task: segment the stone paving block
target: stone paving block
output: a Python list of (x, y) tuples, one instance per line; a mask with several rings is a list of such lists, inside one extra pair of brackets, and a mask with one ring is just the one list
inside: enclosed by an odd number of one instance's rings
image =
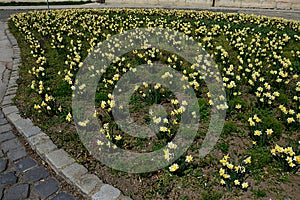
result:
[(18, 171), (23, 172), (25, 172), (30, 169), (36, 166), (37, 166), (37, 161), (31, 158), (31, 157), (27, 157), (15, 163), (15, 165), (18, 170)]
[(4, 99), (2, 102), (2, 106), (3, 108), (8, 107), (13, 105), (13, 102), (10, 100)]
[[(19, 75), (18, 76), (18, 71), (13, 71), (11, 74), (11, 80), (12, 78), (17, 80)], [(14, 59), (14, 61), (15, 61), (15, 60)], [(14, 64), (15, 64), (15, 63), (14, 62)]]
[(6, 125), (1, 125), (0, 128), (0, 133), (2, 133), (7, 132), (12, 130), (12, 126), (9, 124), (4, 124)]
[(0, 143), (1, 143), (8, 140), (12, 139), (16, 137), (13, 133), (12, 131), (10, 131), (0, 134)]
[(5, 189), (1, 188), (0, 189), (0, 199), (2, 199), (3, 194), (3, 190)]
[(92, 199), (95, 200), (115, 200), (120, 196), (121, 192), (116, 188), (108, 184), (104, 184), (100, 189), (100, 191), (99, 191), (92, 196)]
[(8, 161), (7, 159), (0, 159), (0, 172), (2, 172), (6, 169)]
[[(11, 101), (12, 103), (12, 99), (15, 97), (12, 95), (7, 95), (3, 97), (3, 101)], [(5, 114), (4, 110), (3, 111)]]
[(44, 179), (49, 176), (49, 175), (48, 171), (43, 167), (40, 166), (33, 168), (27, 171), (24, 175), (24, 179), (29, 182), (32, 183), (36, 182), (42, 179)]
[[(9, 106), (7, 107), (6, 107), (2, 109), (6, 116), (7, 115), (11, 113), (18, 113), (19, 111), (17, 107), (15, 106)], [(4, 98), (5, 100), (5, 97)]]
[[(8, 84), (7, 91), (5, 92), (12, 90), (16, 90), (17, 92), (18, 88), (18, 85), (16, 84), (10, 84), (9, 86)], [(20, 78), (19, 77), (19, 72), (18, 71), (20, 70), (16, 69), (18, 70), (12, 69), (11, 74), (16, 73), (16, 77)]]
[(21, 131), (29, 128), (33, 126), (33, 125), (30, 119), (26, 119), (20, 118), (20, 119), (14, 122), (14, 126), (15, 126), (17, 130), (21, 132)]
[(62, 170), (62, 173), (65, 178), (66, 176), (66, 179), (70, 182), (75, 182), (80, 177), (81, 177), (89, 171), (84, 167), (85, 166), (80, 165), (77, 163), (73, 163), (72, 165), (68, 166)]
[(54, 166), (55, 169), (60, 169), (72, 164), (73, 163), (75, 163), (75, 160), (68, 155), (64, 150), (60, 149), (50, 152), (50, 153), (45, 155), (46, 159), (50, 164), (50, 165)]
[(17, 120), (21, 119), (21, 116), (19, 114), (15, 113), (12, 113), (6, 116), (6, 117), (8, 121), (14, 124)]
[(4, 157), (3, 151), (0, 149), (0, 158)]
[[(16, 84), (12, 84), (14, 85), (9, 85), (7, 89), (7, 91), (17, 91), (18, 89), (18, 85)], [(13, 72), (14, 72), (14, 71), (13, 70)]]
[(27, 138), (37, 134), (37, 133), (41, 132), (41, 129), (40, 128), (36, 126), (33, 126), (25, 130), (23, 130), (21, 131), (23, 135)]
[(9, 81), (9, 84), (13, 84), (12, 85), (17, 83), (16, 80), (17, 82), (17, 78), (12, 77)]
[(77, 187), (79, 187), (82, 192), (89, 195), (95, 188), (101, 184), (102, 184), (102, 182), (96, 175), (92, 174), (86, 174), (77, 178), (79, 179), (74, 182)]
[(36, 146), (39, 144), (41, 144), (49, 140), (50, 140), (49, 135), (48, 137), (45, 133), (41, 132), (37, 134), (32, 136), (32, 137), (27, 138), (27, 140), (33, 149), (36, 149)]
[[(6, 93), (6, 95), (16, 95), (17, 90), (16, 89), (16, 88), (12, 90), (7, 90)], [(6, 105), (11, 103), (13, 102), (6, 101), (1, 103), (3, 104), (1, 105)]]
[[(16, 84), (8, 84), (7, 87), (6, 91), (5, 96), (15, 95), (18, 89), (18, 85)], [(13, 67), (12, 64), (10, 68), (12, 69), (8, 69), (10, 74), (10, 78), (12, 78), (12, 74), (17, 73), (14, 69), (13, 71)], [(13, 79), (14, 78), (20, 78), (14, 75)]]
[(11, 87), (7, 89), (6, 94), (7, 95), (15, 95), (17, 91), (17, 87)]
[(21, 58), (20, 57), (21, 53), (20, 48), (16, 45), (17, 46), (13, 46), (14, 55), (13, 62), (12, 61), (13, 65), (17, 65), (17, 67), (21, 65)]
[(0, 174), (0, 186), (2, 186), (11, 184), (15, 184), (17, 181), (17, 177), (16, 177), (14, 172), (10, 172), (5, 174)]
[(45, 153), (46, 154), (58, 148), (57, 147), (51, 140), (46, 140), (46, 141), (36, 146), (36, 150), (39, 155), (43, 157), (45, 157)]
[(19, 142), (18, 138), (14, 138), (14, 139), (9, 140), (2, 143), (1, 146), (1, 147), (4, 152), (5, 153), (9, 151), (10, 150), (11, 150), (22, 147), (23, 145)]
[(23, 200), (27, 198), (29, 193), (29, 185), (27, 184), (23, 184), (15, 186), (14, 186), (7, 189), (4, 197), (4, 200)]
[(13, 45), (14, 56), (13, 57), (13, 63), (14, 65), (18, 65), (19, 67), (20, 63), (20, 53), (21, 55), (20, 50), (17, 46), (17, 44), (15, 45)]
[(52, 194), (56, 192), (57, 191), (59, 187), (59, 182), (54, 178), (52, 177), (47, 180), (43, 182), (42, 182), (35, 186), (35, 188), (38, 192), (40, 195), (42, 199), (44, 199), (48, 197)]
[(16, 90), (17, 92), (18, 88), (18, 85), (16, 84), (12, 84), (14, 85), (9, 85), (8, 88), (8, 90)]
[(0, 126), (8, 123), (8, 122), (5, 118), (1, 118), (0, 121)]
[(62, 192), (60, 193), (53, 198), (51, 199), (54, 200), (75, 200), (75, 197), (71, 195), (70, 194), (65, 192)]
[(25, 149), (26, 148), (22, 146), (22, 147), (14, 149), (8, 151), (7, 156), (10, 160), (15, 161), (20, 159), (26, 156), (27, 155)]
[(17, 88), (19, 86), (16, 84), (11, 84), (10, 83), (9, 88)]
[(2, 106), (3, 108), (6, 107), (10, 106), (14, 103), (10, 100), (3, 100), (2, 102)]
[[(13, 70), (11, 73), (11, 78), (18, 80), (19, 78), (19, 74), (17, 70)], [(13, 67), (16, 68), (16, 66)]]

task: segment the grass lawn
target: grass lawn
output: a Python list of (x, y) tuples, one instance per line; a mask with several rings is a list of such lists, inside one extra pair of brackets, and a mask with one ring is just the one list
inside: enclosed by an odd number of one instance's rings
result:
[[(299, 173), (300, 159), (300, 77), (300, 22), (296, 21), (242, 14), (227, 14), (204, 11), (147, 9), (71, 9), (65, 10), (37, 11), (13, 15), (9, 23), (10, 29), (17, 39), (21, 49), (22, 65), (19, 70), (20, 76), (18, 81), (19, 87), (15, 101), (23, 116), (28, 117), (46, 133), (58, 147), (66, 150), (77, 162), (82, 164), (104, 181), (117, 187), (125, 194), (135, 199), (248, 199), (282, 199), (286, 196), (296, 200), (300, 195)], [(190, 105), (178, 98), (173, 92), (163, 85), (146, 82), (135, 88), (129, 102), (130, 115), (134, 122), (140, 125), (155, 125), (159, 128), (157, 135), (149, 138), (132, 137), (120, 128), (114, 119), (111, 109), (116, 106), (113, 91), (120, 78), (127, 72), (136, 73), (137, 65), (156, 63), (164, 64), (180, 73), (181, 79), (189, 82), (185, 87), (195, 90), (199, 110), (199, 127), (193, 142), (184, 154), (164, 168), (157, 171), (137, 174), (123, 172), (107, 167), (92, 156), (81, 142), (75, 127), (72, 109), (72, 94), (75, 89), (84, 90), (84, 86), (76, 83), (76, 74), (84, 64), (85, 59), (98, 43), (106, 40), (119, 33), (142, 27), (158, 27), (180, 32), (188, 36), (205, 49), (217, 66), (226, 95), (217, 97), (227, 102), (218, 107), (226, 110), (226, 119), (220, 138), (210, 153), (204, 157), (199, 156), (199, 152), (210, 123), (212, 109), (216, 102), (206, 84), (207, 77), (179, 54), (156, 48), (144, 48), (130, 51), (115, 59), (103, 73), (98, 83), (95, 95), (95, 110), (94, 117), (104, 126), (99, 131), (99, 137), (104, 139), (90, 141), (101, 150), (103, 146), (116, 147), (129, 151), (142, 153), (163, 149), (162, 161), (172, 159), (177, 144), (172, 142), (176, 136), (182, 117)], [(162, 79), (176, 81), (172, 74), (165, 73)], [(78, 125), (84, 127), (89, 123), (88, 119)], [(211, 65), (205, 62), (208, 73)]]

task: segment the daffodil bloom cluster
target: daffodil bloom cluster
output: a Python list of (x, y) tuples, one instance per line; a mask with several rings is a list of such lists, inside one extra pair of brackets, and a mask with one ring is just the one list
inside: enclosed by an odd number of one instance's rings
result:
[(97, 139), (96, 144), (97, 142), (98, 148), (101, 152), (104, 144), (108, 149), (116, 149), (117, 147), (116, 143), (118, 143), (122, 138), (122, 136), (118, 134), (113, 134), (110, 129), (110, 124), (108, 123), (104, 123), (103, 126), (103, 128), (99, 130), (100, 133), (103, 138), (104, 136), (107, 140), (105, 142), (100, 139)]
[[(144, 47), (127, 53), (119, 57), (114, 57), (113, 61), (107, 69), (102, 71), (98, 70), (96, 66), (87, 66), (89, 71), (95, 72), (90, 78), (96, 77), (102, 74), (96, 93), (96, 111), (94, 117), (101, 115), (101, 122), (103, 127), (98, 133), (110, 141), (105, 142), (100, 139), (93, 142), (102, 150), (104, 145), (115, 150), (119, 145), (126, 149), (131, 149), (129, 136), (120, 130), (112, 120), (112, 108), (124, 109), (126, 105), (117, 104), (112, 92), (115, 88), (117, 83), (126, 72), (136, 73), (136, 66), (144, 64), (162, 63), (173, 69), (177, 70), (182, 74), (181, 79), (175, 81), (188, 81), (180, 90), (193, 89), (199, 99), (204, 99), (207, 106), (215, 106), (219, 110), (228, 110), (227, 100), (245, 100), (248, 105), (238, 103), (233, 106), (239, 110), (239, 114), (245, 113), (249, 118), (250, 136), (255, 143), (264, 144), (276, 133), (275, 128), (263, 126), (264, 122), (260, 112), (252, 111), (259, 114), (253, 114), (249, 117), (247, 108), (266, 109), (274, 110), (274, 118), (283, 122), (287, 128), (292, 127), (298, 131), (300, 120), (300, 92), (299, 69), (300, 50), (298, 45), (300, 40), (300, 25), (298, 21), (291, 21), (278, 18), (273, 18), (243, 14), (219, 13), (204, 11), (181, 10), (145, 9), (68, 9), (66, 10), (34, 11), (27, 13), (16, 14), (11, 17), (12, 22), (22, 35), (28, 46), (33, 61), (27, 75), (26, 86), (32, 91), (31, 107), (40, 116), (46, 114), (50, 116), (55, 115), (71, 124), (72, 118), (70, 107), (73, 90), (83, 94), (87, 87), (84, 83), (79, 83), (75, 81), (76, 74), (83, 65), (85, 58), (96, 49), (98, 43), (106, 40), (119, 33), (141, 27), (161, 27), (181, 32), (192, 38), (209, 53), (217, 65), (220, 78), (216, 79), (217, 75), (213, 71), (213, 63), (205, 59), (202, 73), (196, 70), (197, 64), (190, 64), (174, 52), (167, 52), (161, 49)], [(157, 127), (158, 132), (156, 140), (163, 140), (165, 145), (163, 158), (168, 161), (172, 161), (177, 145), (171, 142), (178, 127), (181, 117), (187, 110), (189, 103), (187, 99), (180, 100), (160, 83), (153, 83), (145, 82), (141, 85), (132, 85), (135, 91), (130, 102), (130, 110), (138, 120)], [(229, 161), (229, 156), (225, 156), (221, 161), (222, 167), (219, 172), (221, 184), (229, 187), (233, 186), (244, 189), (248, 188), (250, 184), (244, 180), (247, 173), (246, 166), (252, 162), (249, 156), (238, 165)], [(217, 100), (212, 98), (213, 88), (207, 88), (204, 81), (211, 78), (224, 87), (226, 95), (219, 95)], [(275, 156), (283, 157), (285, 163), (298, 166), (300, 161), (298, 156), (285, 153), (283, 148), (282, 152), (275, 150)], [(164, 116), (159, 115), (150, 108), (152, 104), (159, 104), (167, 108), (168, 113)], [(175, 83), (174, 74), (167, 72), (160, 77), (164, 82)], [(168, 171), (175, 172), (182, 169), (182, 163), (176, 162), (169, 167)], [(188, 164), (194, 161), (192, 154), (184, 156), (183, 163)], [(81, 127), (89, 126), (90, 120), (86, 119), (77, 124)], [(114, 50), (122, 48), (116, 43), (108, 48)], [(180, 46), (181, 41), (176, 41), (171, 38), (167, 38)], [(195, 111), (190, 118), (196, 118)], [(282, 113), (281, 117), (276, 115)]]
[(169, 142), (166, 149), (164, 149), (164, 158), (168, 161), (174, 157), (174, 153), (171, 152), (177, 148), (177, 145), (172, 142)]
[[(289, 126), (299, 124), (300, 122), (300, 111), (298, 114), (294, 109), (290, 109), (285, 106), (281, 104), (278, 108), (279, 108), (282, 113), (283, 118), (286, 119), (286, 122)], [(299, 112), (300, 110), (300, 106), (298, 110)]]
[(220, 181), (219, 179), (220, 184), (227, 188), (227, 189), (231, 191), (233, 187), (234, 187), (242, 189), (246, 189), (249, 187), (249, 183), (246, 180), (247, 173), (246, 169), (247, 165), (251, 164), (251, 157), (247, 157), (239, 164), (235, 164), (231, 162), (230, 163), (230, 159), (229, 155), (225, 155), (219, 162), (223, 165), (222, 166), (219, 170)]
[(253, 140), (253, 144), (256, 145), (265, 145), (272, 136), (272, 135), (274, 132), (272, 128), (262, 128), (262, 124), (263, 122), (261, 118), (260, 119), (256, 113), (254, 116), (249, 118), (248, 121), (250, 128), (250, 136)]
[[(50, 41), (50, 47), (60, 55), (64, 60), (57, 75), (74, 89), (76, 86), (74, 82), (74, 76), (79, 68), (83, 65), (83, 61), (88, 52), (91, 52), (98, 43), (118, 33), (140, 27), (163, 27), (182, 32), (198, 41), (206, 50), (211, 51), (221, 70), (223, 85), (226, 89), (227, 98), (233, 98), (242, 95), (243, 85), (247, 84), (251, 93), (257, 97), (257, 104), (265, 106), (272, 105), (281, 94), (277, 89), (282, 85), (292, 86), (298, 78), (292, 59), (284, 57), (285, 47), (294, 40), (299, 41), (299, 34), (281, 33), (284, 29), (290, 29), (294, 31), (299, 31), (299, 24), (295, 21), (289, 21), (277, 18), (260, 17), (243, 14), (228, 14), (203, 11), (188, 11), (148, 9), (74, 9), (70, 10), (57, 10), (39, 12), (35, 11), (27, 14), (23, 13), (12, 16), (12, 20), (21, 33), (23, 33), (31, 49), (32, 54), (36, 61), (29, 72), (34, 76), (30, 87), (43, 97), (36, 104), (35, 108), (41, 112), (40, 108), (46, 94), (54, 97), (52, 103), (44, 107), (43, 111), (56, 110), (60, 109), (60, 114), (65, 114), (66, 105), (62, 105), (53, 93), (58, 88), (45, 88), (44, 77), (53, 73), (45, 55), (48, 46), (37, 38), (43, 37)], [(109, 79), (103, 80), (106, 87), (112, 86), (119, 78), (121, 74), (118, 72), (134, 71), (134, 66), (123, 58), (115, 64), (125, 69), (118, 69)], [(145, 52), (135, 52), (140, 61), (153, 64), (152, 58), (161, 56), (162, 52), (157, 49), (150, 49)], [(186, 71), (183, 78), (190, 78), (190, 86), (198, 91), (202, 83), (203, 77), (196, 72)], [(166, 61), (172, 68), (181, 70), (183, 62), (175, 55), (166, 55)], [(258, 26), (256, 28), (232, 26), (232, 24), (246, 24), (251, 23)], [(286, 118), (289, 123), (299, 122), (299, 117), (295, 112), (295, 116)], [(277, 30), (272, 30), (264, 34), (260, 33), (262, 27), (273, 27)], [(223, 24), (216, 23), (210, 24), (206, 23), (201, 19), (223, 21)], [(224, 110), (228, 108), (227, 104), (217, 105), (218, 109)], [(296, 60), (300, 57), (299, 51), (293, 50), (293, 54)], [(164, 74), (163, 79), (172, 78), (172, 74)], [(188, 16), (193, 16), (193, 21), (183, 20)], [(217, 43), (218, 37), (224, 37), (222, 43)], [(172, 114), (181, 113), (185, 108), (181, 108)], [(174, 17), (170, 22), (163, 17)], [(299, 94), (293, 94), (294, 99), (298, 99)], [(208, 104), (213, 105), (214, 101), (210, 99)], [(232, 48), (237, 53), (230, 53)], [(147, 16), (158, 16), (153, 19)], [(154, 87), (159, 89), (159, 84)], [(292, 76), (295, 81), (291, 81)]]
[(255, 114), (254, 116), (249, 118), (248, 120), (250, 127), (252, 127), (256, 126), (256, 123), (260, 123), (262, 120)]
[(271, 153), (275, 158), (277, 160), (283, 164), (283, 167), (285, 171), (290, 171), (295, 172), (299, 169), (300, 165), (300, 155), (291, 147), (283, 147), (276, 144), (274, 148), (272, 150), (271, 148)]
[[(183, 169), (186, 165), (184, 164), (187, 164), (193, 161), (193, 156), (191, 155), (186, 155), (184, 160), (181, 159), (177, 160), (175, 164), (174, 162), (169, 168), (169, 171), (172, 172), (174, 172), (180, 169), (180, 165)], [(164, 158), (168, 161), (174, 159), (174, 150), (178, 149), (177, 148), (177, 145), (172, 142), (169, 142), (166, 147), (163, 151), (164, 151)], [(178, 163), (182, 160), (185, 163)]]

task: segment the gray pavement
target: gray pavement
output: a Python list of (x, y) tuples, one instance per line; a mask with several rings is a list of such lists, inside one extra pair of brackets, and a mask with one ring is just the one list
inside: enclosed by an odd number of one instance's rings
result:
[[(77, 8), (133, 8), (152, 8), (175, 9), (184, 9), (203, 10), (207, 10), (216, 12), (235, 13), (242, 13), (259, 15), (263, 15), (273, 17), (280, 17), (292, 20), (300, 20), (300, 10), (289, 10), (267, 9), (238, 8), (222, 7), (210, 7), (202, 6), (204, 7), (194, 6), (187, 6), (165, 5), (161, 5), (153, 4), (149, 3), (142, 5), (141, 4), (137, 5), (133, 3), (123, 4), (118, 4), (106, 3), (102, 4), (98, 3), (93, 3), (78, 5), (51, 5), (49, 9), (54, 9)], [(47, 9), (47, 6), (0, 6), (0, 18), (4, 19), (8, 17), (10, 13), (22, 12), (23, 11), (35, 9), (40, 10)]]
[(12, 66), (12, 58), (13, 52), (9, 42), (5, 33), (5, 29), (7, 28), (5, 22), (1, 21), (0, 22), (0, 46), (0, 53), (1, 51), (0, 58), (0, 82), (0, 100), (2, 100), (4, 96), (6, 90), (6, 86), (8, 82), (9, 76), (10, 71)]
[[(18, 72), (12, 71), (13, 62), (13, 56), (15, 51), (19, 51), (18, 48), (13, 48), (7, 36), (7, 26), (5, 21), (12, 13), (22, 12), (34, 9), (46, 9), (46, 6), (6, 7), (0, 7), (0, 106), (1, 104), (0, 113), (0, 199), (55, 199), (61, 199), (66, 200), (71, 199), (75, 199), (74, 194), (71, 190), (65, 188), (66, 182), (62, 183), (52, 170), (42, 165), (43, 161), (37, 156), (32, 156), (31, 151), (22, 138), (4, 116), (2, 110), (9, 108), (4, 108), (5, 102), (13, 97), (11, 96), (4, 96), (9, 82), (14, 80), (13, 75), (10, 81), (10, 76)], [(247, 13), (251, 14), (266, 15), (276, 17), (281, 17), (289, 19), (300, 20), (300, 11), (249, 9), (223, 8), (210, 8), (186, 7), (183, 9), (189, 9), (208, 10), (222, 12)], [(50, 6), (51, 9), (72, 8), (109, 8), (107, 7), (117, 8), (124, 7), (124, 5), (114, 5), (91, 3), (93, 4), (66, 6)], [(108, 185), (104, 185), (97, 194), (101, 194), (107, 190), (116, 191), (116, 196), (120, 195), (118, 190), (114, 190)], [(147, 5), (141, 7), (150, 7), (172, 9), (178, 7), (172, 6), (167, 6)], [(126, 5), (128, 7), (137, 8), (142, 6)]]

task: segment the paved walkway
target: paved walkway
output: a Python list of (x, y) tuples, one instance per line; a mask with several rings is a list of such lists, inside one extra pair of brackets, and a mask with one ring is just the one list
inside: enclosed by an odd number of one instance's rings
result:
[[(267, 9), (254, 9), (240, 8), (218, 7), (213, 7), (185, 6), (167, 5), (163, 5), (151, 4), (151, 0), (149, 3), (142, 5), (141, 4), (135, 5), (134, 3), (128, 4), (117, 4), (107, 3), (103, 4), (97, 3), (92, 3), (80, 5), (50, 5), (50, 9), (76, 8), (125, 8), (123, 7), (132, 8), (153, 8), (176, 9), (185, 9), (204, 10), (208, 10), (217, 12), (245, 13), (249, 14), (262, 15), (273, 17), (280, 17), (288, 19), (296, 20), (300, 20), (300, 10), (289, 10)], [(9, 17), (9, 15), (2, 14), (1, 11), (6, 11), (7, 13), (12, 12), (12, 13), (17, 12), (21, 12), (22, 10), (41, 9), (47, 9), (47, 6), (4, 6), (0, 6), (0, 17), (3, 16)]]
[[(0, 7), (0, 106), (1, 104), (0, 113), (0, 199), (5, 199), (9, 200), (18, 199), (30, 199), (34, 200), (41, 199), (68, 200), (75, 199), (82, 199), (82, 196), (64, 181), (60, 178), (48, 167), (44, 165), (42, 160), (29, 148), (27, 143), (13, 127), (3, 115), (2, 108), (5, 102), (9, 97), (4, 97), (10, 75), (14, 79), (14, 77), (17, 72), (12, 70), (13, 62), (13, 56), (16, 53), (20, 54), (19, 49), (11, 44), (7, 37), (7, 26), (4, 21), (10, 14), (26, 10), (37, 9), (45, 9), (45, 6), (31, 7)], [(219, 8), (207, 8), (187, 7), (184, 9), (198, 9), (202, 10), (206, 9), (214, 11), (231, 12), (239, 12), (268, 15), (290, 19), (300, 20), (300, 12), (294, 11), (263, 10), (257, 9), (253, 10), (249, 9)], [(86, 7), (90, 8), (109, 7), (125, 7), (122, 5), (106, 5), (94, 3), (93, 4), (70, 6), (51, 6), (52, 9), (67, 8), (75, 8)], [(116, 199), (111, 197), (115, 194), (116, 198), (120, 195), (120, 192), (105, 184), (98, 193), (98, 196), (102, 196), (102, 194), (110, 194), (107, 199)], [(167, 8), (169, 9), (177, 7), (165, 6), (146, 5), (148, 7)], [(140, 7), (138, 6), (126, 5), (129, 7)], [(9, 88), (8, 92), (16, 89)], [(119, 199), (130, 199), (125, 197)]]
[(7, 200), (13, 200), (18, 199), (22, 200), (27, 199), (36, 200), (40, 199), (67, 200), (74, 200), (75, 197), (64, 190), (61, 186), (61, 184), (53, 174), (52, 170), (41, 165), (42, 160), (32, 153), (32, 151), (24, 141), (8, 122), (2, 111), (2, 100), (5, 94), (6, 89), (12, 69), (14, 51), (18, 51), (17, 47), (13, 49), (7, 37), (6, 33), (7, 26), (5, 22), (0, 21), (0, 73), (1, 77), (0, 84), (0, 106), (1, 104), (0, 113), (0, 199)]

